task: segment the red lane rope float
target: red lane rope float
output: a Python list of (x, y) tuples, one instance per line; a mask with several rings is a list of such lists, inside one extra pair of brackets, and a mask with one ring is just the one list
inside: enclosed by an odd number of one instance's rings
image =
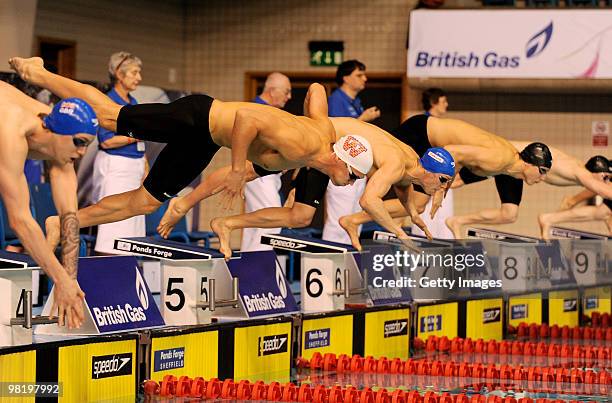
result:
[[(500, 388), (504, 390), (518, 387), (539, 392), (553, 392), (564, 393), (569, 389), (578, 390), (583, 388), (582, 384), (599, 385), (588, 390), (596, 390), (595, 394), (607, 394), (609, 387), (612, 383), (611, 374), (606, 370), (597, 371), (590, 369), (569, 369), (561, 367), (534, 366), (525, 368), (521, 365), (514, 366), (505, 363), (501, 365), (463, 362), (457, 363), (452, 361), (444, 362), (438, 360), (418, 359), (410, 359), (403, 361), (398, 358), (390, 360), (384, 356), (377, 360), (370, 356), (363, 358), (356, 355), (351, 358), (353, 364), (346, 372), (378, 374), (389, 373), (430, 377), (428, 381), (439, 386), (450, 387), (452, 378), (472, 378), (477, 382), (482, 383), (490, 389)], [(349, 358), (337, 358), (332, 354), (326, 354), (322, 358), (316, 357), (317, 361), (326, 361), (329, 368), (339, 367), (333, 363), (334, 358), (345, 360)], [(313, 367), (307, 360), (299, 360), (305, 368)], [(544, 349), (538, 346), (537, 350), (543, 353)], [(374, 378), (371, 383), (377, 383)]]
[(538, 324), (533, 323), (529, 324), (522, 322), (516, 328), (512, 327), (508, 329), (511, 334), (516, 334), (517, 338), (542, 339), (552, 338), (555, 339), (590, 340), (594, 339), (603, 340), (607, 338), (611, 323), (610, 315), (606, 313), (598, 317), (595, 321), (599, 326), (580, 326), (570, 327), (566, 325), (559, 327), (558, 325)]
[[(415, 345), (425, 345), (425, 349), (430, 352), (439, 351), (449, 351), (452, 353), (471, 353), (503, 355), (518, 355), (546, 357), (552, 358), (557, 357), (593, 360), (608, 359), (612, 354), (612, 348), (607, 346), (577, 345), (573, 345), (565, 343), (549, 343), (542, 341), (535, 343), (531, 341), (500, 341), (490, 340), (486, 342), (481, 339), (474, 341), (469, 338), (464, 339), (457, 337), (449, 341), (446, 337), (439, 338), (435, 336), (430, 336), (425, 343), (415, 341)], [(612, 328), (609, 328), (610, 333), (610, 341), (612, 341)], [(311, 361), (311, 368), (316, 367)], [(439, 347), (443, 344), (448, 345), (448, 349), (446, 346)]]
[[(318, 385), (314, 387), (303, 383), (299, 388), (291, 382), (282, 385), (278, 382), (265, 383), (261, 381), (251, 383), (245, 379), (237, 383), (230, 379), (222, 381), (215, 378), (206, 381), (201, 377), (191, 378), (183, 376), (166, 375), (160, 383), (150, 380), (144, 382), (143, 386), (146, 396), (181, 397), (212, 399), (224, 399), (337, 403), (515, 403), (534, 403), (533, 399), (527, 398), (516, 399), (510, 396), (503, 398), (492, 395), (487, 396), (459, 394), (452, 395), (448, 392), (438, 394), (429, 390), (423, 395), (414, 389), (408, 392), (398, 389), (391, 392), (384, 388), (374, 391), (369, 387), (359, 390), (352, 386), (347, 387)], [(541, 392), (547, 392), (553, 382), (569, 382), (573, 392), (589, 394), (598, 389), (600, 393), (606, 394), (612, 381), (610, 372), (603, 371), (598, 374), (592, 371), (568, 370), (564, 368), (529, 368), (526, 378), (528, 382), (536, 384)], [(499, 371), (492, 365), (485, 367), (478, 363), (474, 368), (480, 378), (510, 377), (512, 374), (508, 365), (503, 366)], [(535, 403), (563, 403), (565, 400), (536, 399)], [(459, 374), (466, 371), (466, 367), (459, 365), (457, 370)], [(452, 373), (451, 369), (447, 363), (444, 367), (444, 373)]]

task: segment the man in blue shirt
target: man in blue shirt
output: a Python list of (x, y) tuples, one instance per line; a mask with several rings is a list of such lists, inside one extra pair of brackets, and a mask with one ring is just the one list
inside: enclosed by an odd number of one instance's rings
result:
[(331, 95), (328, 99), (329, 117), (352, 117), (367, 122), (371, 122), (380, 116), (380, 110), (375, 106), (369, 108), (365, 110), (362, 105), (358, 93), (364, 90), (367, 79), (365, 71), (365, 65), (357, 60), (349, 60), (342, 63), (338, 68), (336, 74), (336, 82), (338, 87)]
[[(380, 116), (380, 110), (375, 106), (364, 110), (360, 98), (356, 95), (364, 89), (367, 78), (364, 64), (357, 60), (349, 60), (342, 63), (338, 68), (336, 74), (336, 82), (338, 86), (328, 99), (329, 117), (352, 117), (367, 122), (373, 121)], [(350, 243), (350, 239), (347, 233), (339, 224), (340, 217), (361, 211), (359, 200), (365, 189), (366, 178), (357, 180), (352, 186), (339, 187), (330, 182), (327, 188), (325, 201), (326, 209), (326, 218), (323, 231), (323, 240)]]
[[(282, 207), (281, 200), (279, 192), (281, 187), (281, 174), (269, 175), (258, 178), (245, 184), (245, 212), (247, 213), (270, 207)], [(273, 106), (282, 109), (291, 98), (291, 84), (288, 77), (278, 72), (272, 72), (266, 79), (262, 93), (254, 98), (252, 102)], [(248, 251), (271, 250), (270, 246), (262, 245), (260, 241), (261, 235), (268, 234), (279, 234), (282, 228), (244, 228), (242, 234), (241, 251)]]

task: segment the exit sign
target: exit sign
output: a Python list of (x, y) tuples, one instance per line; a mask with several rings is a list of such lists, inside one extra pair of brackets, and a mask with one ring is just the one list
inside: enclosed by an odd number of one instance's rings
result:
[(309, 41), (310, 59), (310, 66), (339, 66), (343, 61), (343, 53), (344, 47), (343, 42), (339, 41)]

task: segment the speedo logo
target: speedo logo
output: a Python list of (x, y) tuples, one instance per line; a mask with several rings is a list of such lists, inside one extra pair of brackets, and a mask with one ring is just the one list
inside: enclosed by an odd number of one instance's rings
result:
[(565, 312), (569, 312), (576, 311), (577, 309), (577, 300), (574, 298), (570, 299), (564, 299), (563, 304), (563, 311)]
[(303, 248), (307, 245), (299, 243), (298, 243), (288, 240), (276, 239), (272, 238), (271, 240), (270, 238), (270, 244), (271, 246), (287, 248), (294, 249), (298, 249)]
[(408, 320), (403, 319), (401, 320), (393, 320), (384, 322), (384, 338), (393, 337), (403, 335), (408, 335)]
[(483, 312), (483, 324), (495, 322), (499, 322), (501, 319), (501, 308), (497, 307), (496, 308), (492, 308), (484, 309)]
[(274, 354), (283, 353), (288, 351), (288, 334), (279, 334), (281, 335), (266, 336), (258, 338), (258, 356), (262, 356)]
[(124, 353), (119, 354), (100, 356), (92, 356), (92, 379), (98, 379), (132, 374), (132, 353)]

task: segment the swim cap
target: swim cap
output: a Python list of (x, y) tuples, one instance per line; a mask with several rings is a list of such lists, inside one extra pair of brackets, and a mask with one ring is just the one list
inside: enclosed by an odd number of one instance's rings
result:
[(338, 158), (346, 163), (351, 167), (364, 174), (368, 173), (372, 167), (373, 163), (373, 155), (371, 146), (368, 140), (361, 136), (357, 135), (348, 135), (342, 137), (333, 145), (333, 149)]
[(54, 133), (65, 135), (73, 135), (79, 133), (85, 133), (93, 135), (97, 135), (98, 121), (95, 113), (91, 106), (81, 99), (77, 98), (68, 98), (62, 100), (54, 106), (51, 113), (43, 119), (45, 126)]
[(609, 160), (605, 157), (600, 155), (596, 155), (589, 159), (585, 165), (585, 168), (589, 171), (593, 173), (600, 173), (602, 172), (607, 173), (611, 172), (611, 168)]
[(528, 145), (519, 153), (521, 159), (525, 162), (532, 165), (539, 167), (545, 167), (550, 169), (552, 165), (552, 155), (549, 148), (544, 144), (539, 142), (535, 142)]
[(441, 147), (435, 147), (427, 150), (420, 160), (423, 168), (430, 172), (434, 173), (443, 174), (452, 177), (455, 173), (455, 163), (453, 157), (448, 151)]

